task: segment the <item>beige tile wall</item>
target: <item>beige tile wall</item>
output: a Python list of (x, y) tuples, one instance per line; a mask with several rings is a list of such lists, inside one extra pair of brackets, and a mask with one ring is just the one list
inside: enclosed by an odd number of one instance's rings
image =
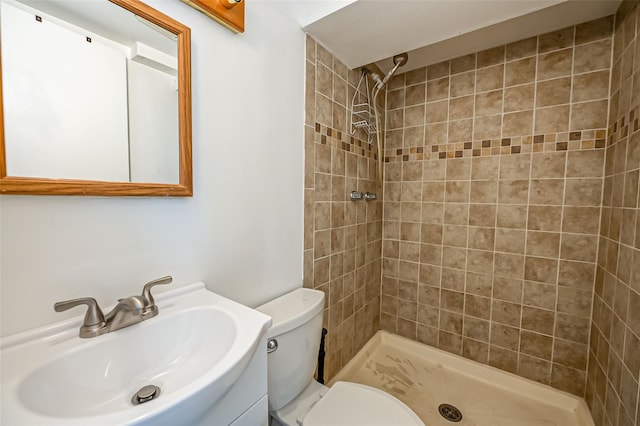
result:
[(348, 105), (357, 85), (359, 74), (350, 70), (311, 38), (306, 39), (305, 142), (304, 247), (304, 286), (325, 291), (327, 303), (324, 312), (324, 325), (328, 330), (326, 350), (326, 378), (331, 378), (364, 344), (379, 328), (381, 259), (381, 201), (348, 201), (349, 193), (354, 190), (382, 194), (376, 178), (377, 153), (374, 146), (367, 143), (367, 136), (362, 132), (351, 135), (349, 129)]
[[(305, 136), (305, 286), (319, 288), (327, 293), (325, 324), (329, 329), (327, 368), (331, 377), (380, 327), (578, 394), (583, 394), (594, 276), (596, 281), (586, 396), (597, 424), (638, 424), (638, 370), (640, 287), (638, 221), (638, 116), (638, 50), (636, 21), (640, 22), (637, 6), (631, 13), (619, 13), (611, 70), (611, 19), (600, 20), (410, 72), (393, 79), (388, 92), (384, 224), (379, 203), (359, 204), (345, 201), (349, 190), (381, 191), (375, 180), (375, 152), (362, 133), (348, 136), (348, 105), (359, 77), (312, 40), (307, 38)], [(600, 201), (605, 144), (606, 154), (603, 205)], [(604, 142), (607, 108), (610, 112), (608, 145)], [(620, 12), (629, 12), (634, 2), (624, 2)], [(608, 99), (611, 72), (611, 104)], [(379, 276), (382, 267), (382, 297)]]
[(381, 328), (582, 396), (584, 392), (603, 184), (613, 19), (609, 17), (437, 64), (394, 77), (388, 89), (383, 221)]
[(608, 145), (606, 149), (606, 158), (603, 203), (590, 347), (586, 398), (597, 426), (604, 425), (640, 425), (639, 405), (640, 357), (640, 223), (638, 181), (640, 157), (640, 40), (638, 33), (640, 26), (640, 6), (635, 2), (623, 2), (617, 14), (614, 41)]

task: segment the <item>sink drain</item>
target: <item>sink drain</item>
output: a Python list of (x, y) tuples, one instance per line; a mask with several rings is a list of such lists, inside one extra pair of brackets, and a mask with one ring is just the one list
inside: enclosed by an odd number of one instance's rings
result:
[(441, 404), (438, 408), (440, 415), (447, 420), (451, 422), (460, 422), (463, 418), (461, 411), (454, 406), (449, 404)]
[(134, 394), (131, 400), (132, 404), (135, 405), (143, 404), (156, 398), (160, 395), (161, 390), (158, 386), (152, 385), (146, 385)]

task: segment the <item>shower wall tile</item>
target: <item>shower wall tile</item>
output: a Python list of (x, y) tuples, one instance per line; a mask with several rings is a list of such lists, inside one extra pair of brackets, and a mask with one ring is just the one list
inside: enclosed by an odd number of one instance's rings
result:
[[(639, 397), (640, 367), (640, 237), (639, 203), (640, 199), (636, 178), (640, 164), (640, 127), (637, 122), (640, 115), (640, 68), (639, 7), (638, 1), (625, 1), (620, 6), (615, 21), (611, 77), (608, 130), (602, 194), (602, 210), (595, 276), (595, 291), (590, 328), (587, 375), (586, 398), (596, 425), (640, 425)], [(582, 94), (602, 93), (600, 79), (605, 79), (597, 73), (587, 74), (574, 90)], [(588, 241), (577, 242), (566, 252), (568, 257), (592, 256), (592, 250), (587, 250)], [(580, 171), (585, 177), (595, 173), (589, 173), (589, 166), (595, 159), (585, 157), (582, 165), (568, 164), (572, 173)], [(595, 223), (586, 221), (576, 212), (575, 220), (592, 229), (597, 228)], [(585, 89), (587, 80), (593, 87)], [(582, 276), (586, 271), (580, 271), (575, 275)], [(586, 29), (581, 36), (588, 37)]]
[(304, 286), (322, 289), (328, 295), (324, 326), (329, 327), (327, 368), (331, 377), (379, 327), (579, 395), (585, 395), (597, 425), (639, 424), (640, 341), (640, 221), (638, 183), (640, 172), (640, 43), (637, 38), (640, 9), (637, 1), (624, 1), (615, 19), (608, 17), (393, 76), (388, 85), (386, 101), (386, 133), (384, 203), (357, 204), (346, 201), (350, 189), (383, 191), (375, 179), (377, 153), (361, 130), (350, 136), (348, 111), (360, 74), (349, 70), (312, 39), (307, 37), (306, 73)]
[[(443, 62), (409, 73), (426, 75), (426, 88), (422, 80), (405, 79), (403, 75), (394, 77), (389, 88), (387, 103), (388, 116), (387, 127), (394, 130), (409, 125), (419, 125), (417, 115), (423, 110), (414, 108), (424, 102), (426, 115), (425, 119), (424, 152), (413, 152), (407, 148), (421, 145), (402, 143), (399, 137), (385, 147), (384, 162), (394, 162), (527, 153), (602, 149), (606, 146), (607, 112), (615, 103), (616, 109), (633, 101), (640, 102), (640, 96), (633, 96), (628, 83), (625, 92), (609, 104), (613, 17), (602, 19)], [(633, 58), (628, 53), (626, 59), (621, 58), (618, 73), (628, 75), (634, 66)]]
[[(609, 79), (613, 74), (608, 61), (594, 56), (611, 57), (614, 17), (609, 17), (439, 63), (411, 73), (426, 76), (426, 82), (397, 76), (387, 93), (387, 145), (384, 153), (385, 169), (382, 268), (383, 295), (381, 328), (584, 397), (589, 355), (589, 334), (598, 252), (605, 159), (619, 172), (619, 182), (611, 182), (611, 189), (621, 187), (614, 200), (621, 210), (616, 227), (636, 227), (637, 217), (627, 213), (623, 222), (622, 210), (637, 206), (636, 168), (627, 169), (622, 152), (611, 158), (606, 154), (609, 100)], [(635, 254), (627, 249), (622, 255), (618, 244), (606, 252), (605, 261), (619, 265)], [(638, 377), (631, 375), (626, 387), (631, 390)], [(622, 273), (631, 280), (631, 265)], [(422, 171), (408, 174), (404, 170)]]
[[(326, 340), (326, 380), (330, 379), (364, 344), (379, 328), (381, 313), (381, 289), (382, 203), (378, 201), (356, 203), (348, 201), (350, 191), (375, 192), (380, 193), (380, 185), (377, 181), (377, 152), (374, 146), (368, 143), (368, 137), (361, 129), (351, 134), (349, 113), (360, 75), (356, 71), (351, 71), (312, 38), (306, 37), (305, 125), (304, 232), (304, 286), (325, 291), (324, 327), (328, 329)], [(397, 120), (401, 136), (404, 114), (396, 114), (389, 117)], [(391, 309), (389, 300), (383, 300), (383, 312)], [(398, 255), (397, 249), (386, 247), (387, 254)], [(396, 101), (405, 104), (404, 90)], [(402, 253), (412, 259), (410, 251), (406, 247)]]

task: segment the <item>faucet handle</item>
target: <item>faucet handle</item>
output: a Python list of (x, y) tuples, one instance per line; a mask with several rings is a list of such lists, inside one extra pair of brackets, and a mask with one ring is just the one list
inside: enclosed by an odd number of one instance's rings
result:
[(155, 301), (151, 293), (151, 288), (158, 285), (168, 284), (172, 282), (172, 276), (164, 276), (166, 277), (159, 278), (149, 282), (144, 285), (143, 290), (142, 297), (145, 299), (146, 303), (144, 311), (147, 315), (153, 312), (157, 314), (157, 306), (155, 305)]
[(94, 298), (87, 297), (85, 298), (81, 298), (58, 302), (54, 304), (54, 310), (57, 312), (61, 312), (80, 305), (87, 305), (88, 308), (85, 315), (83, 324), (80, 329), (80, 337), (91, 337), (102, 333), (99, 331), (105, 328), (106, 322), (102, 311), (97, 302)]

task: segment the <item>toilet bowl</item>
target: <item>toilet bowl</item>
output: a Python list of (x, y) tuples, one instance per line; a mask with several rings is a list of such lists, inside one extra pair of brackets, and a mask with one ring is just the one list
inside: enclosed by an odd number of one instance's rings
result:
[(413, 411), (398, 399), (376, 388), (349, 382), (338, 382), (330, 387), (324, 386), (313, 379), (317, 361), (322, 328), (322, 317), (324, 305), (324, 292), (305, 288), (299, 288), (260, 306), (256, 309), (272, 317), (272, 327), (267, 331), (268, 345), (268, 403), (272, 426), (390, 426), (394, 425), (411, 426), (425, 426)]

